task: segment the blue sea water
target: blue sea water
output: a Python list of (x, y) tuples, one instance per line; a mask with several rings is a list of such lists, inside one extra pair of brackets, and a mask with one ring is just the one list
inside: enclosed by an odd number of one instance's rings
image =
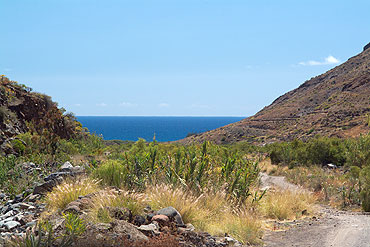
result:
[(152, 140), (155, 133), (157, 141), (162, 142), (179, 140), (186, 137), (188, 133), (199, 133), (214, 129), (235, 122), (239, 121), (245, 117), (146, 117), (124, 116), (101, 117), (95, 116), (77, 116), (78, 121), (80, 121), (84, 127), (87, 127), (91, 133), (101, 134), (105, 140), (115, 140), (113, 139), (136, 141), (140, 138), (143, 138), (148, 141)]

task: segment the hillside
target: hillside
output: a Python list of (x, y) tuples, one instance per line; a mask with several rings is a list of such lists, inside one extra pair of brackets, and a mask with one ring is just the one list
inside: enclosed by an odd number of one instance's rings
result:
[(60, 138), (64, 139), (68, 139), (76, 135), (80, 125), (71, 114), (64, 114), (64, 109), (59, 109), (57, 103), (53, 102), (49, 96), (35, 92), (30, 88), (11, 80), (4, 76), (0, 76), (0, 152), (4, 150), (7, 154), (12, 152), (12, 142), (17, 135), (29, 131), (43, 136), (52, 141)]
[(243, 141), (266, 143), (280, 140), (291, 140), (295, 138), (304, 139), (317, 135), (344, 137), (354, 137), (369, 131), (369, 127), (367, 125), (370, 108), (370, 48), (370, 42), (360, 54), (351, 58), (344, 63), (324, 73), (305, 82), (297, 88), (279, 97), (271, 104), (252, 116), (235, 123), (210, 131), (183, 139), (179, 142), (185, 143), (200, 142), (205, 140), (209, 140), (219, 144)]

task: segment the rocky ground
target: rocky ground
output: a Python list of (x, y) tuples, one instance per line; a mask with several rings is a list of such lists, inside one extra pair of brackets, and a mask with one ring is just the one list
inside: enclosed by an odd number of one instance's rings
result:
[[(86, 213), (89, 209), (96, 192), (85, 196), (80, 197), (76, 200), (68, 204), (62, 213), (56, 212), (45, 217), (52, 225), (55, 236), (61, 236), (65, 222), (63, 214), (72, 213), (82, 219), (86, 225), (86, 229), (74, 246), (123, 246), (141, 246), (145, 245), (152, 246), (157, 246), (212, 247), (235, 246), (242, 246), (241, 243), (229, 236), (219, 237), (211, 236), (209, 233), (197, 231), (191, 224), (184, 224), (180, 214), (174, 207), (169, 207), (156, 211), (152, 210), (149, 206), (145, 210), (145, 214), (141, 215), (133, 215), (129, 209), (116, 207), (108, 209), (110, 215), (114, 220), (109, 223), (93, 223), (86, 218)], [(25, 237), (27, 233), (33, 232), (37, 232), (37, 222), (40, 216), (47, 208), (46, 204), (42, 203), (42, 199), (46, 192), (50, 191), (67, 177), (71, 178), (83, 175), (84, 169), (78, 166), (74, 167), (68, 162), (61, 166), (58, 172), (53, 173), (45, 177), (43, 183), (36, 184), (33, 190), (28, 190), (12, 199), (5, 194), (0, 194), (0, 198), (2, 202), (0, 209), (0, 246), (9, 246), (9, 240), (19, 237)], [(22, 165), (31, 171), (39, 167), (32, 163), (26, 163)], [(105, 188), (113, 193), (123, 193), (117, 188)], [(59, 246), (57, 240), (54, 246)], [(132, 244), (136, 242), (140, 244)]]
[[(339, 211), (329, 207), (318, 205), (318, 215), (314, 217), (302, 220), (289, 222), (274, 222), (275, 225), (274, 230), (267, 230), (263, 240), (266, 247), (296, 246), (305, 247), (370, 247), (370, 214), (344, 211)], [(263, 186), (267, 186), (285, 190), (288, 189), (296, 191), (302, 189), (295, 185), (288, 183), (284, 177), (270, 176), (263, 173), (261, 179)]]

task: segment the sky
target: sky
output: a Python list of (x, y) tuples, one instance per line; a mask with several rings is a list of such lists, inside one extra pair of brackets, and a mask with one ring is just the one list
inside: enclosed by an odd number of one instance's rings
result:
[(0, 74), (4, 74), (11, 79), (27, 85), (35, 91), (48, 94), (62, 107), (78, 116), (251, 116), (271, 103), (275, 98), (297, 87), (305, 81), (336, 66), (362, 51), (363, 46), (370, 42), (369, 28), (370, 20), (370, 0), (343, 1), (339, 0), (279, 0), (130, 0), (0, 0)]

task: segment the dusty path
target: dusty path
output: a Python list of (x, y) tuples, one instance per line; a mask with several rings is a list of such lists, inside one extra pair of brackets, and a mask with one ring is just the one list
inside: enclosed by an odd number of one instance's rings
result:
[[(266, 231), (265, 235), (263, 239), (266, 247), (302, 246), (303, 247), (370, 247), (370, 214), (346, 212), (337, 210), (323, 206), (319, 206), (319, 215), (311, 219), (287, 223), (289, 226), (288, 230), (280, 231)], [(274, 187), (278, 189), (298, 191), (299, 187), (289, 183), (282, 177), (270, 176), (266, 174), (261, 174), (261, 182), (263, 187)]]

